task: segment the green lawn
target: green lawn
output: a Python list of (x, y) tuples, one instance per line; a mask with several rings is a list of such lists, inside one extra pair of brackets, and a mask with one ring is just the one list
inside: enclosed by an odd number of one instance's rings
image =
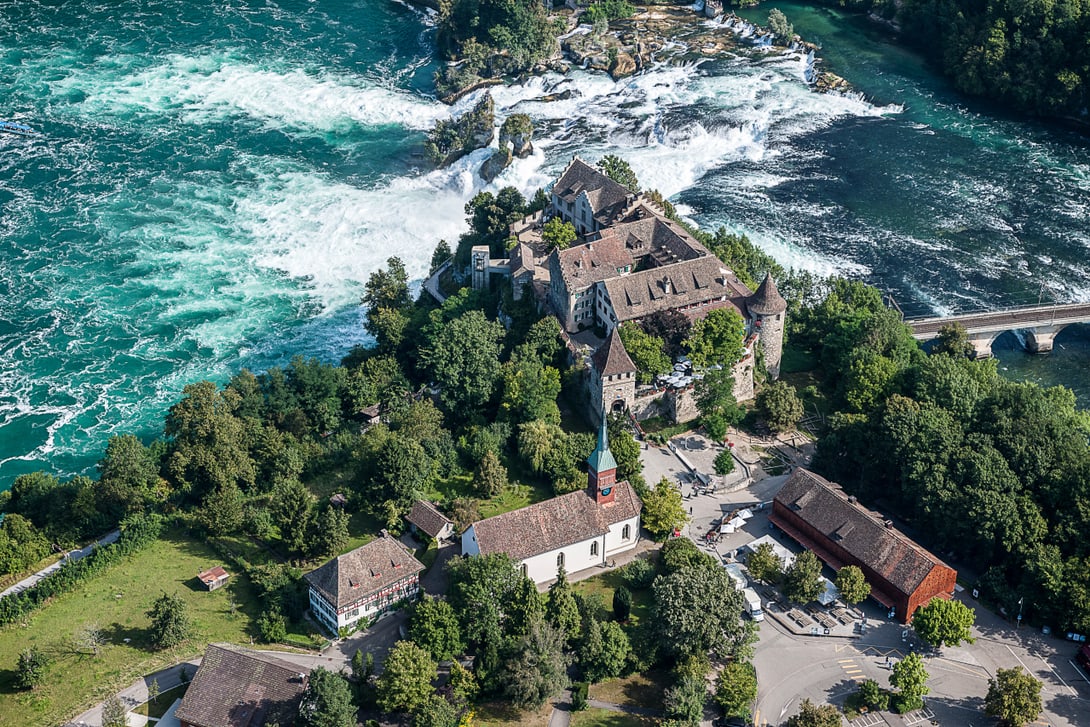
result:
[(175, 700), (183, 697), (188, 689), (189, 684), (183, 684), (161, 693), (155, 701), (150, 701), (138, 706), (132, 710), (133, 713), (155, 718), (161, 718), (171, 706)]
[(664, 670), (653, 670), (648, 672), (634, 674), (627, 677), (609, 680), (590, 685), (589, 698), (617, 704), (627, 704), (652, 709), (663, 709), (663, 694), (670, 678), (669, 672)]
[[(202, 652), (207, 642), (222, 641), (249, 644), (252, 620), (260, 609), (248, 579), (233, 572), (227, 586), (209, 594), (194, 578), (198, 572), (223, 562), (210, 545), (172, 529), (153, 545), (70, 593), (63, 595), (29, 618), (26, 624), (0, 630), (0, 725), (56, 725), (109, 696), (141, 676)], [(144, 614), (162, 591), (179, 594), (188, 604), (195, 631), (188, 644), (163, 652), (151, 651), (148, 642), (148, 619)], [(30, 647), (41, 649), (53, 658), (43, 685), (30, 692), (18, 692), (13, 687), (14, 668), (21, 650)], [(97, 625), (108, 641), (96, 655), (73, 645), (73, 637), (87, 625)]]
[(499, 702), (479, 704), (475, 709), (476, 723), (481, 727), (541, 727), (548, 724), (553, 709), (551, 704), (547, 703), (537, 710), (531, 711), (521, 711), (508, 704)]
[(589, 708), (586, 710), (573, 713), (570, 723), (571, 727), (651, 727), (657, 723), (651, 719), (629, 714), (596, 708)]
[[(582, 594), (598, 596), (607, 611), (612, 611), (612, 601), (615, 590), (622, 585), (623, 581), (618, 571), (614, 570), (573, 584), (574, 590)], [(632, 605), (630, 623), (634, 626), (651, 615), (652, 595), (649, 589), (634, 590), (630, 589), (632, 594)]]

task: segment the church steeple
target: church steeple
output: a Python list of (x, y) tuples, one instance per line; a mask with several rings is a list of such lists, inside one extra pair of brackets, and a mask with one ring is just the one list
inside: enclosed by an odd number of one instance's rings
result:
[(617, 463), (608, 446), (607, 418), (603, 411), (597, 446), (588, 459), (588, 487), (590, 495), (600, 504), (610, 503), (615, 499), (613, 490), (616, 479), (616, 471)]

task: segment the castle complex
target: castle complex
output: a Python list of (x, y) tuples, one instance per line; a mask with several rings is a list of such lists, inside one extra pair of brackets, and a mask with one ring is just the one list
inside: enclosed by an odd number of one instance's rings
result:
[[(637, 388), (636, 369), (616, 330), (619, 325), (665, 311), (678, 311), (694, 322), (716, 309), (733, 308), (746, 320), (745, 354), (734, 370), (736, 399), (745, 400), (753, 397), (754, 346), (759, 346), (767, 373), (774, 379), (779, 374), (786, 304), (769, 275), (754, 294), (727, 266), (645, 195), (635, 194), (575, 156), (551, 189), (548, 208), (511, 226), (517, 242), (508, 260), (490, 260), (487, 246), (473, 247), (471, 269), (475, 288), (487, 284), (488, 272), (510, 275), (517, 298), (529, 287), (541, 305), (555, 314), (568, 337), (593, 329), (606, 332), (606, 338), (588, 358), (588, 411), (630, 412), (638, 418), (664, 414), (676, 422), (696, 418), (696, 409), (691, 394), (691, 380), (680, 386)], [(555, 217), (571, 223), (580, 238), (568, 249), (547, 250), (541, 236), (544, 223)]]

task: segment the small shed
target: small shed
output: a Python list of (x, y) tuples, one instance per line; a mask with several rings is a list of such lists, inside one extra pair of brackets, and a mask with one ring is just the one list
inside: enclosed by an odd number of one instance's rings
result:
[(213, 591), (225, 584), (230, 575), (222, 566), (217, 566), (213, 568), (198, 574), (198, 578), (206, 587), (209, 591)]
[(438, 541), (446, 539), (452, 536), (454, 532), (454, 523), (435, 508), (432, 503), (422, 500), (416, 500), (407, 518), (414, 532), (422, 532)]
[(379, 422), (380, 420), (381, 409), (380, 404), (373, 404), (359, 410), (358, 415), (363, 424), (364, 428), (370, 427), (370, 426)]

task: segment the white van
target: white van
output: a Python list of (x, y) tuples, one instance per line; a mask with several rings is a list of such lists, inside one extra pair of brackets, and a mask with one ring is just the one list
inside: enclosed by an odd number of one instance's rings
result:
[(764, 617), (761, 600), (758, 594), (752, 588), (745, 588), (742, 592), (745, 603), (746, 611), (754, 622), (764, 621)]

